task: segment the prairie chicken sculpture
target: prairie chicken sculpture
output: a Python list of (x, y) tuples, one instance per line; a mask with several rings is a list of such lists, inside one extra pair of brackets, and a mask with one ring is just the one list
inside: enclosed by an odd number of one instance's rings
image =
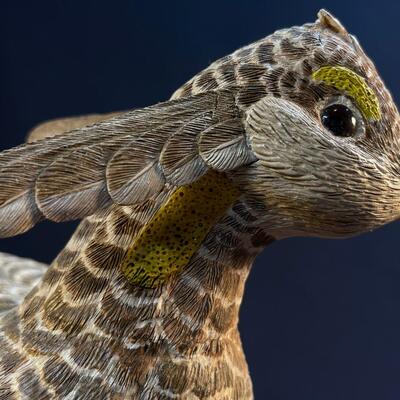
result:
[[(1, 316), (0, 323), (0, 399), (196, 399), (243, 400), (252, 398), (252, 387), (237, 327), (244, 285), (254, 258), (273, 240), (299, 235), (346, 237), (374, 229), (399, 217), (400, 165), (399, 113), (372, 63), (356, 41), (332, 15), (321, 9), (316, 22), (279, 31), (211, 64), (174, 93), (171, 100), (154, 106), (112, 116), (96, 116), (51, 123), (34, 131), (34, 142), (0, 153), (0, 236), (19, 235), (44, 219), (56, 221), (83, 219), (73, 237), (47, 270), (45, 266), (3, 255), (0, 259)], [(40, 279), (32, 289), (28, 283)]]

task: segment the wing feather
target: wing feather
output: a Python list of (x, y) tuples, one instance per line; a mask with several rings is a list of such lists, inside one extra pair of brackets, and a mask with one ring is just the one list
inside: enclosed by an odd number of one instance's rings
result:
[(103, 120), (106, 120), (123, 113), (122, 111), (118, 112), (114, 112), (105, 114), (94, 114), (70, 117), (61, 118), (50, 120), (40, 124), (32, 129), (28, 134), (26, 140), (28, 142), (32, 142), (46, 138), (62, 134), (68, 132), (90, 125), (94, 124)]
[(212, 112), (207, 112), (183, 125), (171, 138), (166, 144), (160, 156), (160, 163), (166, 177), (167, 181), (176, 186), (181, 186), (193, 182), (207, 172), (208, 167), (199, 156), (197, 145), (197, 138), (206, 128), (212, 124)]
[(165, 143), (173, 132), (181, 126), (181, 121), (174, 121), (163, 125), (145, 135), (140, 136), (118, 151), (109, 162), (107, 166), (107, 178), (108, 190), (112, 198), (116, 203), (125, 204), (139, 203), (160, 192), (164, 187), (166, 180), (158, 162), (159, 155)]
[(219, 170), (227, 170), (255, 160), (246, 143), (241, 114), (235, 104), (235, 93), (226, 91), (212, 91), (191, 97), (174, 100), (126, 113), (90, 126), (86, 126), (74, 131), (31, 143), (0, 153), (0, 237), (16, 235), (29, 229), (42, 219), (46, 218), (57, 222), (85, 217), (114, 202), (120, 204), (133, 204), (142, 202), (161, 192), (166, 184), (178, 186), (192, 182), (212, 168)]
[(82, 218), (93, 213), (97, 210), (110, 205), (112, 201), (108, 193), (106, 185), (105, 170), (108, 161), (114, 152), (130, 140), (129, 136), (117, 137), (113, 140), (86, 147), (80, 148), (75, 151), (68, 153), (63, 157), (58, 158), (40, 174), (36, 182), (36, 201), (45, 218), (58, 222), (65, 220)]
[(199, 140), (199, 154), (206, 164), (213, 169), (221, 171), (231, 170), (250, 163), (257, 160), (247, 143), (245, 131), (241, 120), (236, 118), (211, 126), (201, 133)]

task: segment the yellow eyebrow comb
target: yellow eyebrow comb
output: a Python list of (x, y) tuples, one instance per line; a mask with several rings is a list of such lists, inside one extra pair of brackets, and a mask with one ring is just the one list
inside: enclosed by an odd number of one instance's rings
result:
[(317, 81), (320, 81), (339, 90), (343, 91), (349, 96), (353, 98), (364, 117), (369, 120), (381, 120), (381, 115), (379, 102), (375, 93), (367, 83), (364, 78), (348, 68), (339, 66), (323, 66), (312, 74), (312, 78)]

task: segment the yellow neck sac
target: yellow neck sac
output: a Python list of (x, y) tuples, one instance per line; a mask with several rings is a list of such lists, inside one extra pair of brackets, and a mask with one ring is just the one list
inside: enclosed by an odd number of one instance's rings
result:
[(208, 233), (217, 221), (241, 194), (224, 175), (211, 171), (194, 183), (177, 189), (155, 215), (142, 229), (127, 254), (122, 266), (122, 270), (125, 276), (131, 284), (147, 288), (155, 288), (165, 283), (168, 278), (180, 272), (188, 263), (191, 258), (198, 249)]

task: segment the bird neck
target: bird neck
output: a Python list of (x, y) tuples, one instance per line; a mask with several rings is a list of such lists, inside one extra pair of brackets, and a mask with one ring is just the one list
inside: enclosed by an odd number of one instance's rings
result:
[[(42, 365), (45, 358), (53, 366), (45, 373), (54, 373), (53, 368), (64, 368), (72, 374), (77, 371), (84, 373), (96, 369), (105, 383), (113, 377), (117, 382), (104, 384), (111, 390), (133, 391), (139, 381), (141, 386), (155, 379), (162, 390), (187, 390), (181, 382), (190, 381), (200, 390), (216, 391), (221, 383), (234, 392), (241, 391), (238, 398), (251, 398), (251, 386), (237, 328), (239, 311), (246, 279), (255, 256), (273, 239), (255, 226), (255, 218), (243, 202), (237, 200), (214, 225), (184, 268), (161, 286), (150, 288), (133, 285), (127, 280), (120, 267), (132, 243), (132, 237), (138, 236), (145, 224), (153, 218), (160, 204), (156, 201), (139, 207), (114, 206), (83, 221), (68, 244), (52, 264), (39, 285), (27, 297), (17, 311), (25, 351)], [(172, 375), (172, 367), (182, 372)], [(195, 376), (184, 375), (196, 369)]]

